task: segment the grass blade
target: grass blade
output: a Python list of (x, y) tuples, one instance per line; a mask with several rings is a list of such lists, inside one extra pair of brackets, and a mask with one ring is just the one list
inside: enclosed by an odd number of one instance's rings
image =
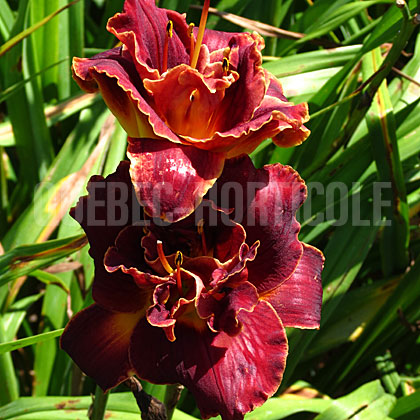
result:
[(52, 331), (45, 333), (13, 341), (9, 342), (1, 343), (0, 346), (0, 354), (3, 354), (9, 352), (41, 342), (55, 338), (60, 336), (65, 329), (61, 329)]
[[(382, 266), (385, 276), (404, 270), (408, 264), (409, 226), (408, 208), (405, 187), (405, 181), (401, 164), (396, 134), (396, 125), (391, 102), (385, 80), (379, 88), (374, 98), (371, 108), (366, 117), (372, 144), (372, 151), (376, 164), (379, 182), (389, 182), (393, 188), (384, 190), (384, 199), (391, 203), (384, 216), (388, 224), (382, 228), (381, 245)], [(365, 77), (369, 77), (370, 73), (378, 72), (382, 61), (379, 49), (375, 49), (368, 55), (364, 61)], [(393, 247), (388, 246), (392, 243)]]
[(60, 13), (80, 0), (73, 0), (72, 2), (57, 10), (35, 24), (16, 35), (11, 39), (2, 45), (0, 47), (0, 57), (35, 31), (44, 25)]
[(53, 262), (76, 251), (86, 245), (87, 241), (85, 235), (78, 235), (73, 237), (49, 241), (40, 244), (19, 246), (1, 256), (0, 259), (0, 286), (18, 277), (26, 275), (35, 270), (49, 265)]
[(19, 391), (17, 378), (15, 372), (11, 354), (2, 354), (5, 353), (1, 351), (2, 345), (7, 347), (7, 343), (4, 343), (5, 336), (5, 332), (3, 322), (3, 317), (0, 316), (0, 405), (6, 404), (17, 399), (19, 396)]

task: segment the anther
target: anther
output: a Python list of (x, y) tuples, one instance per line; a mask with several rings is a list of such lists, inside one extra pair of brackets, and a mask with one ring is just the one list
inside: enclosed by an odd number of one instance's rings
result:
[(197, 224), (197, 231), (199, 235), (201, 235), (205, 232), (203, 232), (204, 221), (202, 218)]
[(191, 62), (191, 67), (194, 68), (196, 67), (201, 46), (204, 34), (207, 19), (208, 15), (208, 11), (210, 4), (210, 0), (205, 0), (200, 21), (196, 44), (195, 44), (193, 56)]
[(204, 230), (204, 220), (202, 219), (198, 222), (197, 227), (197, 231), (201, 238), (202, 251), (203, 255), (207, 255), (207, 248), (205, 235)]
[(169, 39), (172, 38), (173, 34), (173, 21), (169, 20), (166, 27), (166, 31), (165, 38), (163, 54), (162, 67), (162, 73), (166, 72), (167, 71), (168, 57), (168, 51)]
[(225, 57), (223, 57), (222, 65), (223, 73), (224, 76), (227, 76), (229, 69), (229, 60)]
[(172, 268), (169, 263), (164, 254), (162, 241), (158, 240), (157, 243), (157, 250), (159, 259), (163, 267), (167, 272), (169, 274), (173, 273), (174, 270)]
[(190, 102), (193, 102), (195, 99), (195, 97), (197, 93), (197, 89), (194, 89), (190, 95)]
[(170, 20), (169, 20), (166, 27), (166, 32), (169, 38), (172, 38), (173, 34), (173, 22)]
[(183, 262), (183, 255), (181, 251), (177, 251), (175, 258), (175, 263), (178, 269), (182, 264)]
[(182, 287), (181, 274), (181, 270), (180, 268), (183, 262), (183, 257), (182, 252), (178, 251), (177, 252), (175, 257), (176, 271), (176, 281), (179, 294), (182, 296), (183, 292)]
[(194, 23), (190, 23), (189, 26), (188, 31), (188, 35), (190, 38), (190, 65), (191, 65), (195, 47), (195, 41), (193, 31), (194, 25), (195, 27)]

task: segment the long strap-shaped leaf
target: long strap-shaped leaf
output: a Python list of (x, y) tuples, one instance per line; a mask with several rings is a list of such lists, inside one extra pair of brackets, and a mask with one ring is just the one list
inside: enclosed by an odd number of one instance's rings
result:
[(0, 56), (4, 55), (5, 53), (31, 34), (56, 16), (63, 11), (79, 1), (80, 0), (75, 0), (70, 3), (66, 5), (47, 16), (43, 19), (25, 30), (21, 32), (5, 43), (0, 47)]
[(64, 329), (64, 328), (57, 330), (48, 332), (21, 339), (3, 343), (0, 344), (0, 354), (1, 354), (32, 345), (37, 343), (55, 338), (61, 335)]

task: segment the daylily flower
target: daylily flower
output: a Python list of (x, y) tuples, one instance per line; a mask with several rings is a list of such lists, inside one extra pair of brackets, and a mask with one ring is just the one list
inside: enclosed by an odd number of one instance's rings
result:
[[(88, 59), (74, 58), (73, 75), (80, 87), (88, 92), (100, 91), (106, 103), (129, 135), (128, 156), (132, 163), (131, 174), (139, 200), (149, 215), (158, 216), (170, 221), (176, 221), (191, 213), (221, 173), (226, 159), (252, 152), (263, 140), (271, 137), (276, 145), (283, 147), (298, 145), (308, 137), (310, 131), (303, 125), (308, 119), (307, 103), (294, 105), (285, 98), (280, 82), (271, 74), (263, 69), (261, 51), (264, 47), (264, 40), (256, 33), (228, 33), (204, 29), (210, 0), (205, 1), (200, 27), (196, 30), (186, 23), (185, 16), (174, 11), (157, 8), (154, 0), (126, 0), (123, 13), (117, 14), (108, 21), (107, 29), (118, 38), (122, 45)], [(166, 184), (174, 171), (180, 183), (172, 184), (173, 190), (164, 193), (159, 209), (155, 207), (150, 184)], [(145, 143), (142, 139), (154, 139)]]
[[(195, 212), (179, 222), (164, 225), (147, 217), (136, 200), (129, 174), (129, 162), (122, 162), (116, 172), (105, 178), (93, 176), (88, 186), (89, 195), (82, 198), (72, 212), (87, 234), (96, 269), (92, 292), (95, 303), (80, 312), (71, 319), (61, 338), (61, 345), (85, 373), (93, 378), (106, 391), (133, 375), (157, 384), (181, 383), (191, 391), (204, 419), (220, 414), (224, 420), (240, 419), (275, 393), (281, 381), (288, 351), (285, 327), (319, 328), (322, 295), (321, 280), (323, 257), (320, 251), (297, 240), (300, 225), (295, 218), (296, 211), (306, 197), (306, 188), (298, 174), (289, 167), (278, 164), (256, 170), (247, 156), (227, 160), (223, 174)], [(246, 178), (253, 187), (234, 191), (231, 187), (246, 186)], [(236, 201), (236, 208), (222, 209)], [(241, 224), (233, 219), (242, 218)]]

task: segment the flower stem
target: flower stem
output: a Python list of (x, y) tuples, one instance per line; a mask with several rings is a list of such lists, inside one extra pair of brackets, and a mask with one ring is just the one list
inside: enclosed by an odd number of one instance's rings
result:
[(131, 377), (124, 382), (131, 390), (136, 400), (138, 406), (141, 412), (141, 416), (142, 420), (167, 420), (166, 408), (162, 402), (152, 396), (148, 394), (144, 391), (140, 382), (135, 377)]
[(91, 407), (90, 408), (88, 416), (89, 416), (89, 420), (103, 420), (105, 414), (107, 402), (108, 401), (109, 393), (105, 394), (99, 386), (96, 386), (95, 394), (93, 402)]
[(172, 417), (176, 406), (180, 398), (182, 391), (184, 388), (184, 386), (180, 384), (176, 384), (172, 385), (167, 385), (164, 402), (165, 404), (167, 415), (167, 420), (171, 420)]

